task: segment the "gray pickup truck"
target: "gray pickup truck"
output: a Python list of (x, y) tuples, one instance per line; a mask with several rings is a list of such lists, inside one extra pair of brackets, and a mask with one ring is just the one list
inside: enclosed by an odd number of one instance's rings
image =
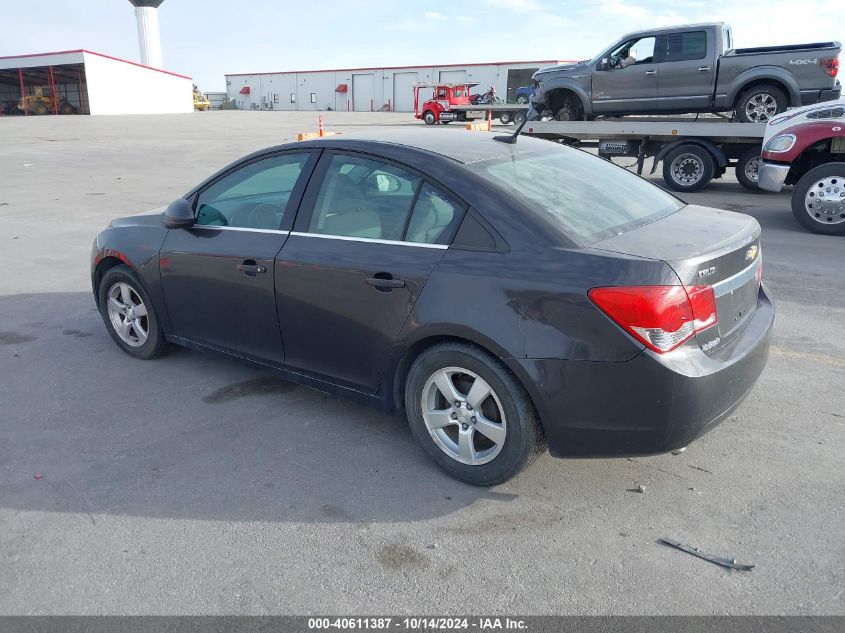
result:
[(736, 119), (743, 122), (760, 123), (791, 107), (840, 98), (841, 86), (836, 79), (841, 43), (833, 42), (741, 49), (734, 49), (731, 30), (725, 23), (707, 23), (640, 31), (625, 36), (591, 60), (539, 69), (533, 76), (537, 89), (532, 99), (529, 118), (553, 118), (559, 120), (589, 120), (597, 116), (717, 112), (734, 111)]

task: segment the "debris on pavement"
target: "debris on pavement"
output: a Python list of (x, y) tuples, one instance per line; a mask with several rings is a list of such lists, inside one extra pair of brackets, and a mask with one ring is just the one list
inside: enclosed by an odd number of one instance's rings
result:
[(742, 571), (751, 571), (756, 565), (751, 565), (739, 564), (735, 558), (725, 558), (702, 552), (698, 548), (694, 548), (688, 545), (683, 544), (675, 540), (667, 538), (662, 538), (657, 541), (662, 543), (726, 568)]
[(644, 485), (639, 485), (637, 488), (637, 492), (641, 493), (645, 493), (645, 489), (646, 490)]

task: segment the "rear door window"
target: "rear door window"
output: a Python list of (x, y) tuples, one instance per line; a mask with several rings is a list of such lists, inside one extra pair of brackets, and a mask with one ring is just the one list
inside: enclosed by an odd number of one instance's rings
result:
[(703, 59), (707, 53), (706, 32), (702, 30), (677, 33), (672, 33), (667, 35), (667, 45), (666, 62)]

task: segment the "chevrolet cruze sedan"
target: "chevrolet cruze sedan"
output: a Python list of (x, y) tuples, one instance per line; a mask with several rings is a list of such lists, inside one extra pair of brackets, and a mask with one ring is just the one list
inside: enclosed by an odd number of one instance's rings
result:
[(174, 344), (235, 357), (295, 382), (404, 414), (423, 449), (448, 474), (475, 485), (494, 485), (512, 478), (546, 448), (556, 457), (631, 456), (681, 449), (730, 415), (751, 389), (766, 364), (775, 310), (761, 281), (760, 225), (747, 215), (689, 205), (639, 177), (585, 152), (524, 136), (512, 145), (487, 134), (423, 129), (368, 139), (341, 136), (279, 146), (253, 153), (213, 175), (160, 213), (117, 219), (95, 239), (91, 267), (94, 296), (107, 328), (117, 345), (133, 358), (152, 359)]

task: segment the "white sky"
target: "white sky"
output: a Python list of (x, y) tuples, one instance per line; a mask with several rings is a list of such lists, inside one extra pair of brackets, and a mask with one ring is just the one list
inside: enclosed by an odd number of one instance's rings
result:
[[(845, 39), (845, 0), (676, 0), (672, 2), (597, 0), (570, 2), (539, 0), (428, 0), (424, 2), (409, 0), (320, 0), (313, 2), (282, 0), (166, 0), (159, 10), (164, 64), (166, 69), (192, 76), (203, 91), (225, 90), (224, 73), (315, 69), (345, 67), (588, 58), (626, 32), (654, 26), (706, 21), (725, 21), (732, 24), (737, 47)], [(82, 48), (138, 61), (137, 35), (132, 5), (126, 0), (0, 0), (0, 56)]]

